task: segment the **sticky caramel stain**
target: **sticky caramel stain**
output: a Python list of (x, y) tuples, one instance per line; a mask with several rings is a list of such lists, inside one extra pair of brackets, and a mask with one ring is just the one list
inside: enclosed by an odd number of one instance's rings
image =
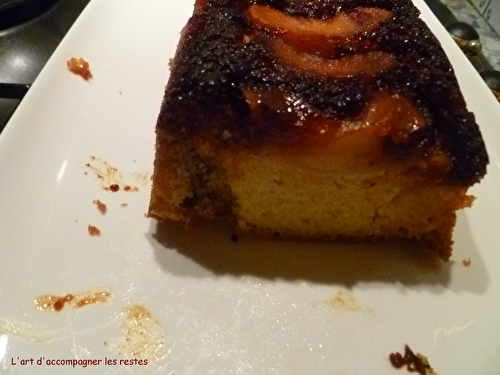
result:
[[(101, 183), (103, 190), (115, 193), (120, 191), (131, 192), (139, 192), (139, 187), (134, 184), (132, 184), (125, 182), (121, 172), (115, 167), (111, 165), (107, 162), (93, 156), (91, 156), (90, 161), (84, 165), (89, 172), (93, 173), (94, 175)], [(147, 174), (143, 174), (133, 173), (132, 176), (137, 184), (145, 185), (147, 181)]]
[(51, 331), (43, 329), (40, 326), (25, 322), (10, 319), (6, 318), (0, 316), (0, 336), (4, 335), (26, 341), (41, 343), (44, 342), (49, 342), (59, 337), (60, 335), (60, 331)]
[(326, 305), (333, 308), (334, 311), (359, 312), (369, 312), (369, 310), (362, 307), (354, 297), (348, 291), (341, 290), (335, 295), (331, 298), (326, 300)]
[(93, 291), (89, 292), (76, 295), (68, 294), (62, 297), (51, 295), (46, 295), (36, 298), (34, 301), (36, 308), (43, 311), (61, 311), (66, 306), (74, 308), (80, 308), (87, 305), (107, 302), (111, 298), (111, 294), (107, 291)]
[(85, 165), (88, 169), (88, 170), (94, 174), (96, 178), (102, 182), (103, 188), (107, 188), (108, 191), (110, 186), (115, 185), (119, 185), (123, 184), (121, 180), (122, 180), (122, 176), (119, 170), (107, 162), (93, 156), (92, 155), (89, 162)]
[(141, 359), (147, 359), (151, 361), (157, 361), (163, 359), (168, 353), (166, 345), (165, 331), (161, 324), (145, 306), (139, 304), (126, 307), (122, 313), (123, 319), (122, 327), (123, 337), (117, 340), (110, 345), (110, 349), (120, 355), (126, 357), (131, 357)]

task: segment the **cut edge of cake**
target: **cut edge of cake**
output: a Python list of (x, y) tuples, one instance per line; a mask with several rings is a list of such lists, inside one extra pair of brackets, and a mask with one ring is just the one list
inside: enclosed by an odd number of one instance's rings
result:
[[(365, 241), (369, 242), (401, 238), (418, 240), (443, 261), (451, 256), (457, 210), (471, 206), (474, 197), (467, 195), (467, 190), (485, 174), (488, 159), (480, 133), (472, 115), (466, 109), (451, 67), (442, 50), (436, 61), (450, 83), (434, 82), (435, 90), (449, 93), (449, 109), (455, 117), (446, 121), (456, 127), (457, 136), (440, 121), (445, 116), (427, 109), (432, 101), (445, 102), (431, 90), (430, 98), (421, 99), (403, 95), (400, 81), (393, 87), (384, 80), (393, 77), (402, 80), (404, 69), (397, 66), (391, 71), (391, 61), (384, 55), (375, 72), (363, 67), (369, 60), (342, 58), (327, 66), (328, 74), (341, 74), (357, 63), (361, 73), (333, 79), (343, 83), (349, 80), (370, 86), (369, 100), (354, 116), (340, 110), (340, 118), (327, 112), (326, 121), (301, 122), (300, 126), (314, 128), (315, 134), (300, 135), (297, 139), (281, 141), (281, 134), (259, 134), (263, 122), (265, 131), (274, 126), (272, 112), (285, 112), (282, 98), (274, 90), (240, 83), (238, 91), (212, 91), (213, 78), (208, 72), (201, 78), (197, 76), (201, 70), (209, 72), (213, 65), (204, 65), (204, 50), (195, 48), (204, 27), (210, 27), (210, 16), (224, 0), (197, 1), (194, 15), (183, 30), (156, 129), (157, 138), (152, 191), (148, 215), (159, 220), (171, 220), (191, 229), (201, 221), (223, 217), (230, 218), (240, 231), (266, 237), (277, 235), (284, 238)], [(315, 59), (286, 44), (280, 56), (289, 56), (284, 69), (299, 70)], [(383, 4), (400, 4), (390, 9), (412, 19), (415, 24), (407, 25), (423, 31), (421, 22), (413, 19), (417, 14), (407, 0), (392, 0)], [(237, 52), (244, 44), (261, 43), (256, 50), (277, 48), (272, 35), (265, 41), (243, 34)], [(438, 42), (427, 34), (423, 38), (435, 49)], [(191, 80), (200, 87), (187, 92), (185, 85)], [(322, 74), (326, 68), (320, 66), (314, 75)], [(281, 113), (278, 123), (288, 118)], [(250, 122), (239, 110), (253, 118)], [(371, 2), (355, 0), (356, 5)], [(242, 9), (230, 9), (235, 15)]]

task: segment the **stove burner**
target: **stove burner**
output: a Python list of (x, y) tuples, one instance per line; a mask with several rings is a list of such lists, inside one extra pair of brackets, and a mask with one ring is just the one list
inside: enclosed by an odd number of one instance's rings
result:
[(0, 83), (0, 98), (11, 99), (22, 99), (29, 89), (31, 85), (25, 84), (18, 84)]
[(59, 0), (0, 0), (0, 31), (22, 23), (34, 18), (46, 11)]
[(0, 133), (29, 88), (66, 33), (90, 0), (0, 0)]

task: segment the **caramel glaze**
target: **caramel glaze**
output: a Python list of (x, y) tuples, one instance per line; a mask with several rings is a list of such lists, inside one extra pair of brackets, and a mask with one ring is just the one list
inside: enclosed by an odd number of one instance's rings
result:
[[(299, 143), (317, 134), (317, 122), (309, 119), (326, 119), (325, 123), (360, 119), (366, 111), (367, 106), (383, 93), (388, 97), (402, 97), (424, 120), (425, 126), (408, 127), (408, 133), (397, 142), (387, 133), (383, 138), (384, 152), (397, 157), (408, 155), (430, 155), (437, 149), (448, 154), (449, 164), (441, 178), (448, 183), (460, 186), (469, 186), (481, 179), (486, 172), (488, 158), (483, 140), (473, 115), (467, 111), (452, 68), (436, 38), (418, 17), (419, 13), (410, 0), (338, 0), (334, 1), (272, 0), (198, 0), (194, 13), (184, 29), (178, 49), (172, 65), (172, 72), (157, 125), (169, 129), (179, 137), (188, 139), (195, 134), (205, 134), (229, 147), (233, 144), (250, 146), (267, 142), (288, 145)], [(273, 30), (252, 21), (248, 15), (250, 6), (266, 6), (283, 13), (285, 17), (329, 20), (343, 12), (354, 14), (361, 8), (380, 8), (383, 12), (377, 25), (370, 21), (365, 29), (327, 39), (325, 48), (312, 51), (293, 43), (289, 48), (299, 48), (288, 56), (300, 55), (301, 59), (323, 60), (330, 66), (355, 58), (360, 61), (360, 66), (372, 56), (383, 56), (382, 64), (369, 72), (362, 69), (341, 75), (305, 71), (286, 61), (273, 46), (283, 32), (280, 28)], [(278, 42), (287, 43), (285, 37)]]

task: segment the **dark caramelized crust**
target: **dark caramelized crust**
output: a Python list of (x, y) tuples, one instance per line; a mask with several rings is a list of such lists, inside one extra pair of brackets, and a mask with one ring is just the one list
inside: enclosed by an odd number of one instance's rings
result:
[[(384, 137), (384, 152), (395, 157), (407, 155), (434, 155), (436, 150), (447, 155), (448, 162), (439, 178), (452, 185), (469, 186), (480, 180), (485, 173), (488, 158), (480, 132), (473, 115), (467, 111), (451, 66), (437, 40), (418, 16), (418, 12), (410, 0), (325, 0), (311, 1), (289, 0), (205, 0), (196, 2), (195, 12), (185, 27), (173, 65), (158, 125), (186, 139), (201, 134), (229, 147), (233, 144), (249, 146), (266, 143), (297, 145), (324, 133), (335, 133), (347, 121), (354, 123), (364, 116), (369, 105), (382, 97), (399, 98), (400, 103), (411, 103), (425, 122), (424, 126), (408, 126), (404, 136), (393, 137), (394, 131), (388, 131)], [(281, 26), (275, 29), (266, 26), (267, 18), (252, 11), (265, 12), (267, 6), (273, 11), (269, 18), (278, 17), (286, 23), (289, 16), (291, 29), (303, 22), (325, 22), (343, 14), (339, 21), (352, 31), (323, 37), (312, 34), (298, 42), (293, 31), (285, 32)], [(319, 117), (331, 129), (319, 129), (314, 125)], [(376, 8), (364, 13), (365, 8)]]

